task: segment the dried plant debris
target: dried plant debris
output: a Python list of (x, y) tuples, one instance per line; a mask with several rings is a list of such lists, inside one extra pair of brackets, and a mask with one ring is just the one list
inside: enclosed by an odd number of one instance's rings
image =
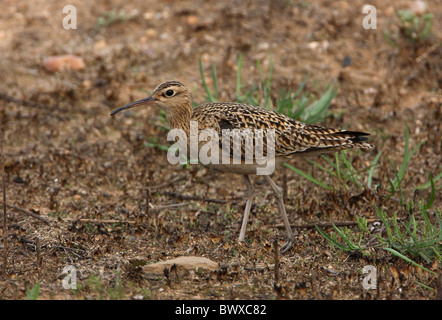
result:
[[(170, 5), (153, 1), (133, 3), (121, 0), (99, 3), (82, 0), (74, 2), (78, 12), (77, 29), (63, 29), (61, 8), (47, 1), (9, 1), (0, 20), (0, 73), (0, 125), (5, 134), (1, 162), (5, 170), (7, 224), (0, 218), (0, 299), (433, 299), (440, 295), (440, 234), (431, 228), (438, 225), (441, 202), (442, 102), (440, 98), (440, 46), (435, 46), (441, 37), (442, 4), (426, 1), (425, 13), (433, 14), (431, 31), (422, 46), (396, 47), (387, 43), (381, 32), (387, 29), (400, 36), (397, 11), (406, 9), (401, 1), (378, 3), (377, 30), (363, 30), (361, 10), (349, 1), (332, 2), (323, 0), (301, 3), (290, 1), (235, 1), (235, 5), (218, 1), (180, 1)], [(253, 181), (258, 195), (250, 212), (245, 242), (237, 243), (246, 192), (241, 176), (223, 174), (200, 165), (171, 165), (167, 162), (168, 128), (165, 114), (149, 108), (134, 110), (112, 120), (108, 112), (127, 103), (147, 97), (155, 84), (174, 78), (185, 83), (196, 103), (214, 100), (253, 103), (329, 127), (368, 132), (374, 149), (289, 162), (289, 166), (271, 176), (286, 189), (285, 204), (296, 242), (286, 254), (275, 253), (284, 243), (285, 228), (278, 214), (278, 203), (272, 193), (266, 192), (265, 180), (257, 176)], [(156, 264), (181, 257), (195, 257), (212, 260), (214, 267), (182, 269), (178, 263), (162, 267), (159, 273), (149, 275), (145, 270)], [(68, 55), (79, 57), (84, 64), (50, 73), (44, 69), (45, 58)], [(415, 255), (407, 250), (427, 242), (422, 235), (433, 235), (436, 243)], [(318, 231), (317, 227), (346, 250), (342, 250)]]

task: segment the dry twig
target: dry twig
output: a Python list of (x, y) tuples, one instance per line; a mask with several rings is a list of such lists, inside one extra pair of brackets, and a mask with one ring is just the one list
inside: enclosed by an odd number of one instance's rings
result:
[(7, 277), (7, 249), (8, 251), (7, 240), (8, 233), (7, 226), (7, 220), (6, 197), (6, 191), (5, 164), (4, 154), (3, 150), (4, 140), (4, 132), (3, 128), (1, 132), (0, 143), (0, 147), (2, 163), (2, 167), (3, 195), (3, 246), (4, 250), (3, 255), (3, 273), (5, 280)]
[(217, 203), (226, 204), (224, 203), (236, 204), (240, 202), (236, 200), (225, 200), (208, 198), (196, 196), (189, 195), (185, 195), (174, 192), (165, 192), (164, 195), (172, 197), (183, 200), (191, 200), (207, 202)]
[(43, 217), (37, 214), (31, 212), (25, 209), (21, 208), (17, 206), (6, 203), (6, 207), (8, 207), (15, 210), (28, 215), (32, 216), (32, 217), (42, 221), (43, 222), (50, 226), (51, 225), (49, 221)]

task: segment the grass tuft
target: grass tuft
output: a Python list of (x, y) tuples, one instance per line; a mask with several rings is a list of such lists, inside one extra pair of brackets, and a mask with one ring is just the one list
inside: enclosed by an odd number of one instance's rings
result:
[(430, 13), (426, 13), (421, 16), (415, 14), (409, 10), (399, 10), (395, 13), (399, 21), (399, 32), (395, 32), (391, 30), (384, 31), (383, 35), (386, 42), (392, 46), (396, 47), (400, 47), (402, 42), (404, 41), (411, 44), (416, 47), (428, 41), (431, 35), (431, 31), (433, 23), (434, 15)]

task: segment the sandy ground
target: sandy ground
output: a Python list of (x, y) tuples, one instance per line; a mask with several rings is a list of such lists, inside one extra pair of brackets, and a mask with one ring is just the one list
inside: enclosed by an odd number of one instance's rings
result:
[[(311, 224), (356, 220), (355, 216), (375, 218), (373, 204), (404, 217), (406, 210), (393, 199), (384, 198), (388, 193), (388, 180), (395, 177), (389, 159), (400, 167), (405, 143), (405, 121), (410, 129), (410, 148), (426, 140), (409, 164), (403, 185), (406, 198), (418, 201), (429, 198), (429, 189), (414, 194), (415, 187), (428, 181), (428, 173), (437, 174), (441, 169), (441, 23), (442, 5), (440, 1), (427, 1), (427, 10), (435, 15), (431, 39), (417, 47), (400, 41), (398, 48), (388, 44), (382, 33), (400, 35), (395, 10), (407, 8), (412, 1), (370, 1), (377, 9), (377, 30), (362, 28), (364, 1), (118, 1), (69, 1), (77, 9), (77, 30), (63, 29), (63, 2), (8, 0), (0, 3), (0, 121), (5, 134), (4, 141), (7, 203), (43, 217), (49, 224), (9, 207), (7, 232), (2, 224), (1, 250), (7, 244), (7, 273), (0, 282), (0, 299), (25, 299), (27, 290), (40, 283), (39, 299), (145, 298), (155, 299), (433, 299), (436, 294), (436, 277), (381, 250), (372, 250), (370, 257), (333, 250)], [(172, 166), (168, 164), (163, 146), (167, 146), (165, 123), (157, 110), (146, 108), (127, 113), (114, 119), (109, 116), (110, 111), (131, 101), (145, 97), (162, 81), (173, 79), (183, 82), (191, 92), (195, 103), (204, 102), (204, 94), (198, 64), (200, 57), (210, 86), (210, 66), (216, 65), (221, 101), (234, 101), (238, 54), (243, 56), (243, 75), (244, 90), (262, 80), (273, 64), (272, 100), (276, 102), (283, 88), (295, 90), (308, 74), (307, 90), (317, 95), (333, 81), (340, 87), (330, 109), (334, 113), (322, 125), (369, 132), (376, 149), (363, 153), (353, 153), (353, 166), (358, 169), (368, 166), (379, 151), (384, 150), (373, 179), (379, 190), (337, 187), (333, 192), (320, 188), (287, 169), (274, 173), (275, 180), (286, 187), (286, 203), (290, 221), (295, 226), (297, 244), (288, 254), (278, 257), (280, 268), (275, 270), (274, 240), (283, 245), (284, 231), (275, 199), (258, 176), (254, 181), (260, 196), (253, 207), (245, 244), (236, 243), (242, 216), (245, 187), (240, 176), (219, 173), (200, 166)], [(151, 278), (145, 276), (140, 266), (184, 255), (207, 257), (221, 265), (220, 269)], [(84, 59), (85, 69), (49, 72), (43, 67), (46, 57), (71, 53)], [(375, 265), (378, 271), (378, 290), (365, 290), (362, 285), (364, 265)], [(77, 290), (67, 290), (62, 287), (63, 269), (70, 264), (76, 268), (79, 286)], [(332, 177), (315, 169), (314, 177), (336, 185)], [(308, 173), (313, 165), (296, 160), (293, 164)], [(432, 211), (441, 206), (439, 189)], [(183, 206), (155, 210), (173, 203)], [(438, 271), (436, 262), (424, 266)], [(110, 11), (114, 14), (113, 23), (107, 23)]]

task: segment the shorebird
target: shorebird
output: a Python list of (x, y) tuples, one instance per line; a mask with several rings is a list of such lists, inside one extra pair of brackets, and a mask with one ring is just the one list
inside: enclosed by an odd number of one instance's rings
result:
[[(250, 210), (255, 197), (254, 189), (249, 176), (255, 173), (269, 163), (277, 167), (292, 157), (313, 154), (329, 153), (350, 148), (368, 149), (373, 147), (366, 142), (368, 133), (327, 128), (302, 123), (289, 117), (266, 108), (244, 104), (231, 102), (205, 103), (193, 109), (191, 95), (182, 83), (178, 81), (166, 81), (155, 88), (150, 96), (123, 106), (113, 111), (111, 116), (121, 111), (131, 108), (144, 105), (156, 106), (164, 110), (170, 125), (171, 129), (178, 129), (191, 139), (192, 131), (191, 125), (194, 120), (197, 125), (197, 135), (204, 130), (209, 129), (215, 132), (218, 140), (210, 139), (220, 150), (227, 145), (229, 158), (234, 159), (234, 151), (230, 143), (225, 144), (226, 139), (222, 133), (229, 130), (237, 133), (242, 131), (252, 132), (252, 140), (258, 136), (264, 136), (260, 152), (261, 159), (252, 153), (251, 159), (247, 155), (250, 150), (250, 143), (242, 143), (239, 152), (238, 161), (211, 163), (207, 165), (222, 171), (243, 175), (247, 189), (246, 196), (246, 203), (238, 241), (244, 241)], [(277, 199), (279, 211), (286, 229), (287, 241), (281, 248), (282, 253), (288, 251), (294, 243), (294, 236), (287, 215), (283, 199), (283, 190), (270, 178), (270, 174), (263, 174)], [(273, 143), (273, 150), (269, 150), (269, 140)], [(202, 148), (202, 143), (198, 142), (198, 150)], [(263, 159), (268, 162), (258, 161)]]

